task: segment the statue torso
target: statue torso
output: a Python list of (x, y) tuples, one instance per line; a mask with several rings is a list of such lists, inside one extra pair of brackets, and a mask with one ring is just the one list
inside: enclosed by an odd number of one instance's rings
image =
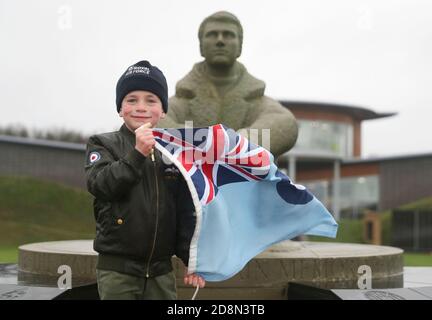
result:
[(236, 130), (247, 126), (253, 121), (254, 115), (264, 93), (265, 87), (264, 82), (255, 78), (249, 74), (244, 66), (237, 61), (239, 72), (236, 78), (219, 81), (212, 79), (206, 70), (204, 61), (195, 65), (191, 72), (178, 82), (176, 89), (176, 97), (170, 100), (170, 107), (180, 101), (187, 104), (186, 115), (186, 120), (194, 120), (194, 127), (214, 125), (212, 124), (222, 123)]

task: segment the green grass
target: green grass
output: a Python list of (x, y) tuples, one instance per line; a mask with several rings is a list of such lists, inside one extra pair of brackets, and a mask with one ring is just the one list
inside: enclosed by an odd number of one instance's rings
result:
[[(404, 253), (404, 262), (406, 266), (427, 266), (432, 267), (432, 252), (430, 253)], [(398, 209), (407, 210), (432, 210), (432, 197), (427, 197), (411, 203), (402, 206)], [(391, 213), (387, 212), (390, 218), (391, 220)]]
[(425, 266), (432, 267), (432, 253), (404, 253), (404, 265), (407, 266)]
[(92, 196), (84, 190), (63, 185), (31, 178), (5, 177), (0, 177), (0, 262), (13, 262), (17, 260), (16, 248), (20, 245), (33, 242), (80, 239), (94, 239), (95, 227), (92, 205)]
[(426, 197), (428, 198), (423, 198), (417, 201), (399, 207), (399, 209), (408, 210), (422, 209), (427, 210), (431, 210), (432, 208), (432, 197)]
[(18, 248), (16, 247), (0, 247), (0, 263), (17, 263), (18, 259)]
[(361, 220), (346, 219), (342, 219), (338, 222), (339, 226), (337, 236), (335, 239), (323, 237), (315, 236), (309, 236), (306, 238), (310, 241), (327, 242), (333, 242), (356, 243), (363, 243), (363, 221)]

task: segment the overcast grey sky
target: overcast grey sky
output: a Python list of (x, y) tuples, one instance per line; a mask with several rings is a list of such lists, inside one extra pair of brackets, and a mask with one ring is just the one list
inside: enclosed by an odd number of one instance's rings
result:
[(127, 66), (143, 59), (147, 59), (162, 69), (167, 77), (170, 95), (174, 94), (175, 83), (189, 71), (193, 64), (201, 60), (198, 47), (197, 30), (202, 19), (218, 10), (227, 10), (238, 16), (244, 28), (243, 54), (239, 59), (253, 75), (265, 81), (267, 85), (266, 94), (275, 98), (339, 103), (369, 108), (378, 112), (399, 112), (396, 117), (363, 122), (363, 156), (432, 152), (432, 80), (432, 1), (423, 0), (386, 0), (364, 1), (351, 0), (281, 1), (188, 0), (178, 1), (110, 1), (0, 0), (0, 92), (1, 110), (0, 125), (17, 124), (40, 129), (52, 127), (79, 130), (85, 133), (111, 131), (122, 124), (115, 110), (115, 86), (118, 78)]

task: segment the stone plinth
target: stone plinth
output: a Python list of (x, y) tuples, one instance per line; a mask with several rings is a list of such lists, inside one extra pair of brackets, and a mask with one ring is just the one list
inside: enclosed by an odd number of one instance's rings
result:
[[(369, 245), (319, 242), (299, 242), (287, 241), (273, 246), (249, 262), (242, 271), (232, 278), (226, 281), (212, 283), (208, 282), (206, 288), (200, 291), (197, 298), (204, 299), (286, 299), (288, 283), (292, 281), (306, 283), (322, 288), (345, 289), (356, 289), (358, 280), (362, 274), (358, 272), (360, 266), (369, 266), (372, 272), (372, 288), (398, 288), (403, 287), (403, 261), (401, 249), (390, 247)], [(72, 269), (72, 286), (95, 282), (95, 269), (97, 253), (92, 250), (92, 240), (78, 240), (76, 241), (66, 241), (39, 243), (24, 245), (19, 248), (18, 281), (30, 284), (56, 286), (59, 277), (58, 266), (67, 265)], [(173, 258), (177, 279), (179, 298), (184, 299), (191, 299), (194, 289), (183, 285), (183, 265), (177, 258)]]
[(93, 249), (93, 240), (74, 240), (72, 241), (62, 241), (35, 243), (23, 245), (19, 247), (18, 265), (18, 280), (20, 283), (49, 286), (57, 286), (57, 281), (64, 271), (58, 274), (58, 268), (63, 265), (71, 266), (72, 274), (72, 286), (94, 283), (96, 278), (95, 268), (96, 268), (97, 253)]

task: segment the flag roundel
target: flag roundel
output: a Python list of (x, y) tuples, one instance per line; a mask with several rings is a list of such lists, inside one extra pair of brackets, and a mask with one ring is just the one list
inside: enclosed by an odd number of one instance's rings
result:
[(100, 155), (98, 152), (92, 152), (91, 154), (90, 152), (89, 159), (90, 163), (93, 163), (99, 160), (101, 156)]

